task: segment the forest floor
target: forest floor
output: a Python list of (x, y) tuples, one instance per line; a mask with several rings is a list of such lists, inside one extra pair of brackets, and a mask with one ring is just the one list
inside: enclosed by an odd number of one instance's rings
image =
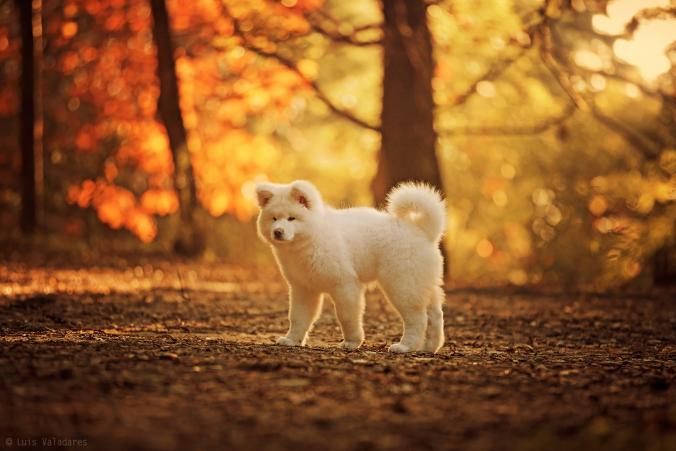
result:
[(25, 264), (17, 261), (0, 263), (0, 449), (59, 448), (105, 450), (372, 450), (417, 449), (498, 450), (672, 450), (676, 449), (676, 300), (673, 291), (643, 296), (538, 295), (463, 291), (449, 291), (445, 308), (447, 342), (439, 354), (391, 355), (386, 347), (398, 338), (401, 323), (377, 292), (369, 295), (365, 321), (367, 338), (362, 350), (350, 352), (335, 349), (341, 337), (331, 307), (327, 304), (306, 348), (285, 348), (272, 344), (287, 328), (286, 298), (281, 280), (273, 273), (257, 273), (230, 266), (151, 261), (133, 267), (121, 261), (110, 265)]

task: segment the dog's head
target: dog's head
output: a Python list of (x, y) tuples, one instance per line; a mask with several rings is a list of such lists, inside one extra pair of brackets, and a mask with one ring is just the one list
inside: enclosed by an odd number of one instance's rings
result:
[(321, 197), (317, 189), (309, 182), (301, 180), (286, 184), (261, 183), (256, 186), (256, 191), (260, 212), (257, 222), (259, 237), (273, 245), (279, 245), (302, 241), (308, 237), (312, 223), (323, 208)]

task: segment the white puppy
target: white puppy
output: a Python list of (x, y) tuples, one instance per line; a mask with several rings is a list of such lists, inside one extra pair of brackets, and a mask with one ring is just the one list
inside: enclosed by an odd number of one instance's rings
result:
[(332, 298), (343, 335), (342, 349), (357, 349), (364, 340), (362, 321), (364, 309), (364, 285), (377, 280), (387, 298), (400, 314), (403, 321), (403, 337), (388, 349), (393, 352), (427, 351), (436, 352), (444, 343), (442, 304), (445, 297), (442, 288), (443, 258), (438, 246), (445, 226), (445, 207), (440, 195), (432, 188), (424, 184), (408, 183), (401, 184), (390, 192), (386, 212), (368, 208), (335, 209), (323, 203), (320, 193), (309, 181), (296, 181), (290, 184), (261, 183), (256, 188), (260, 212), (257, 223), (259, 236), (271, 245), (281, 271), (289, 286), (290, 300), (290, 325), (287, 335), (277, 340), (278, 345), (303, 346), (312, 325), (320, 314), (323, 294), (328, 294)]

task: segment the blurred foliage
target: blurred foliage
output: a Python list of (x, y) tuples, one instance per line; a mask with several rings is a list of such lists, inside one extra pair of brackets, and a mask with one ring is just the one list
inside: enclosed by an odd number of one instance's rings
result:
[[(676, 217), (676, 137), (673, 63), (676, 59), (673, 4), (668, 1), (614, 0), (456, 0), (428, 2), (428, 19), (434, 38), (437, 65), (433, 85), (437, 107), (438, 155), (449, 207), (448, 251), (451, 276), (457, 283), (534, 285), (604, 290), (644, 276), (649, 281), (651, 260), (660, 249), (673, 249)], [(268, 178), (278, 181), (305, 178), (314, 181), (329, 201), (339, 206), (371, 203), (369, 183), (375, 173), (379, 134), (355, 123), (377, 124), (382, 100), (380, 30), (381, 13), (378, 1), (344, 0), (198, 0), (191, 2), (168, 0), (181, 94), (180, 105), (188, 133), (203, 221), (210, 224), (211, 253), (249, 262), (264, 248), (242, 246), (255, 240), (250, 219), (254, 216), (253, 183)], [(106, 227), (128, 230), (144, 243), (161, 242), (172, 230), (177, 201), (171, 182), (173, 167), (165, 131), (156, 118), (158, 88), (149, 4), (140, 0), (69, 0), (41, 5), (42, 69), (45, 169), (45, 226), (55, 235), (87, 237), (107, 235)], [(20, 42), (12, 2), (0, 2), (0, 221), (11, 230), (20, 201), (15, 177), (19, 164), (16, 142)]]

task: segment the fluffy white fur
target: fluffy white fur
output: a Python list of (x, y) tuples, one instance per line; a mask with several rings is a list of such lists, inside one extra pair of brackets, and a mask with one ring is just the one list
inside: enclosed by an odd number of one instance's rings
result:
[(257, 224), (260, 237), (270, 244), (281, 271), (289, 285), (290, 301), (290, 326), (286, 335), (276, 342), (281, 345), (304, 346), (309, 331), (320, 313), (323, 295), (328, 294), (333, 301), (343, 335), (342, 349), (357, 349), (364, 340), (362, 321), (364, 309), (364, 286), (375, 280), (403, 319), (403, 337), (388, 350), (401, 353), (415, 351), (437, 352), (444, 343), (442, 304), (445, 297), (442, 288), (443, 259), (438, 245), (445, 227), (445, 207), (440, 195), (428, 185), (416, 183), (402, 183), (390, 192), (386, 212), (368, 208), (335, 209), (324, 203), (319, 192), (309, 181), (296, 181), (290, 184), (260, 183), (256, 189), (260, 210)]

